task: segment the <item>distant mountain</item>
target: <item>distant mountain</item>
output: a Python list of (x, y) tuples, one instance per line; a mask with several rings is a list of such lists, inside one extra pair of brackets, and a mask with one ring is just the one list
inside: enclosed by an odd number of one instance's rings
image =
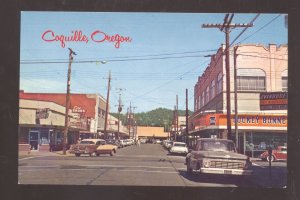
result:
[[(174, 111), (169, 109), (163, 108), (157, 108), (157, 109), (146, 112), (138, 113), (134, 113), (134, 117), (136, 122), (138, 126), (159, 126), (164, 127), (168, 130), (172, 123), (173, 117), (173, 113)], [(120, 115), (120, 119), (124, 125), (128, 125), (127, 117), (127, 113), (121, 113)], [(181, 116), (185, 116), (185, 110), (178, 110), (178, 115)], [(112, 115), (117, 118), (118, 118), (118, 113), (109, 113)], [(189, 111), (189, 116), (190, 116), (194, 113), (191, 111)]]

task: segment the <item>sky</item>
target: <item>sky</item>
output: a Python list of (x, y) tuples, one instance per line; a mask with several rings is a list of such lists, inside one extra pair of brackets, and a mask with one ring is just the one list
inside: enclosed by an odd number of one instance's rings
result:
[[(111, 73), (110, 108), (111, 112), (117, 112), (118, 99), (121, 97), (123, 110), (127, 110), (130, 105), (135, 108), (135, 112), (146, 112), (161, 107), (173, 110), (178, 96), (178, 109), (185, 110), (186, 106), (186, 89), (188, 89), (188, 106), (190, 111), (194, 109), (194, 86), (208, 65), (210, 60), (207, 56), (215, 53), (225, 42), (225, 34), (216, 28), (201, 28), (202, 24), (223, 24), (225, 13), (216, 14), (202, 13), (137, 13), (103, 12), (36, 12), (22, 11), (21, 16), (20, 72), (20, 89), (26, 92), (51, 93), (66, 93), (67, 85), (67, 73), (69, 61), (69, 47), (75, 52), (71, 68), (71, 93), (99, 94), (106, 99), (108, 87), (108, 80), (109, 72)], [(288, 31), (285, 25), (285, 14), (266, 14), (260, 13), (253, 26), (244, 31), (234, 44), (262, 44), (267, 46), (271, 44), (288, 44)], [(239, 13), (234, 15), (232, 23), (250, 23), (257, 15), (256, 13), (246, 14)], [(242, 32), (244, 28), (234, 28), (230, 34), (230, 43)]]

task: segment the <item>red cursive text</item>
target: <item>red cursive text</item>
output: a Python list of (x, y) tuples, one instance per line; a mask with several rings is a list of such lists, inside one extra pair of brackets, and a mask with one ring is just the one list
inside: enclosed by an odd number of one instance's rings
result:
[(98, 30), (95, 30), (91, 35), (92, 42), (93, 41), (99, 43), (106, 41), (110, 42), (114, 42), (115, 44), (114, 46), (117, 48), (119, 48), (121, 43), (125, 42), (129, 42), (129, 43), (133, 40), (129, 37), (120, 36), (119, 34), (118, 34), (110, 36), (103, 32)]
[(61, 47), (64, 48), (65, 46), (65, 42), (84, 42), (88, 43), (88, 37), (82, 34), (82, 31), (72, 31), (71, 34), (73, 34), (68, 36), (62, 35), (55, 35), (55, 34), (52, 30), (48, 30), (44, 32), (42, 36), (42, 39), (47, 42), (60, 41)]

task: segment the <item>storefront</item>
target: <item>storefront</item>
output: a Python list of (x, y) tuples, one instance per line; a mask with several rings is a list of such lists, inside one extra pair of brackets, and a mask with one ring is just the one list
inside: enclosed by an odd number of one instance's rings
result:
[[(287, 115), (283, 114), (238, 114), (238, 142), (237, 144), (239, 152), (248, 155), (252, 157), (256, 157), (266, 150), (270, 147), (275, 149), (278, 146), (286, 146), (287, 142)], [(220, 138), (227, 139), (227, 114), (206, 114), (200, 116), (192, 121), (195, 126), (195, 129), (189, 131), (189, 145), (192, 146), (198, 138)], [(235, 140), (235, 124), (234, 115), (232, 115), (231, 120), (233, 140)]]
[[(51, 151), (62, 150), (63, 146), (65, 114), (65, 108), (59, 105), (52, 102), (32, 100), (28, 100), (20, 99), (19, 118), (19, 151)], [(67, 140), (67, 145), (76, 143), (79, 137), (79, 131), (86, 128), (86, 123), (82, 123), (82, 119), (77, 117), (70, 112), (69, 118), (70, 124), (68, 129)]]

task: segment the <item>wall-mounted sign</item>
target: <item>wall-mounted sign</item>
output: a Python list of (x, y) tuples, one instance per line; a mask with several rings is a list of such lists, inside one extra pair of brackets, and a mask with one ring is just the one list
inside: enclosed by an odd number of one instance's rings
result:
[(42, 109), (37, 109), (36, 112), (36, 119), (47, 119), (49, 116), (49, 111), (48, 113), (49, 109), (49, 108), (46, 108)]
[(87, 111), (85, 109), (79, 106), (75, 106), (72, 108), (72, 112), (75, 113), (84, 113)]
[(269, 92), (267, 93), (260, 93), (260, 110), (287, 110), (288, 97), (288, 93), (286, 92)]
[(216, 117), (215, 116), (211, 116), (210, 119), (210, 125), (216, 125)]

